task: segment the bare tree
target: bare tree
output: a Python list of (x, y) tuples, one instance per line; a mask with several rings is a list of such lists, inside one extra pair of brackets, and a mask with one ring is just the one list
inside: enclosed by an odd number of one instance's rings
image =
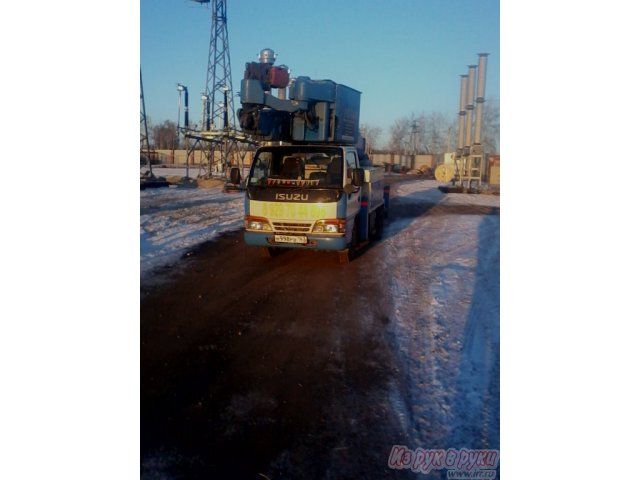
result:
[[(413, 114), (405, 116), (395, 121), (389, 130), (389, 137), (388, 148), (396, 153), (415, 151), (421, 153), (441, 154), (456, 148), (458, 133), (458, 117), (449, 117), (439, 112), (432, 112), (418, 115)], [(500, 101), (490, 98), (484, 103), (481, 139), (487, 154), (500, 153)]]
[(455, 121), (448, 118), (440, 112), (433, 112), (428, 114), (422, 113), (419, 115), (412, 114), (395, 121), (390, 130), (389, 149), (398, 152), (410, 150), (414, 150), (418, 153), (430, 153), (435, 154), (444, 153), (451, 144), (451, 138), (455, 138)]
[(445, 153), (450, 146), (453, 133), (452, 129), (454, 122), (439, 112), (433, 112), (425, 116), (423, 113), (423, 136), (424, 134), (423, 143), (429, 153), (436, 154)]
[(166, 119), (162, 124), (150, 127), (152, 132), (154, 148), (159, 149), (175, 149), (179, 148), (179, 136), (177, 132), (177, 127), (176, 123)]
[(380, 127), (366, 124), (360, 124), (360, 130), (361, 134), (366, 140), (368, 147), (372, 150), (377, 150), (380, 137), (382, 133), (382, 129)]
[(482, 141), (485, 147), (485, 152), (489, 154), (500, 153), (500, 101), (490, 98), (484, 103), (482, 126)]
[(394, 123), (390, 128), (390, 133), (388, 145), (389, 149), (395, 152), (400, 152), (406, 148), (410, 132), (410, 126), (411, 120), (407, 117), (402, 117), (394, 122)]

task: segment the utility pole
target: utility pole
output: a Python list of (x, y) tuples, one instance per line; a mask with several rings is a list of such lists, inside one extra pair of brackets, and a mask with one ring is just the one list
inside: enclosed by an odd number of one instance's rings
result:
[(142, 74), (140, 68), (140, 102), (141, 106), (140, 117), (140, 126), (141, 130), (140, 135), (140, 145), (141, 157), (143, 152), (147, 153), (146, 154), (147, 162), (149, 170), (148, 175), (153, 178), (151, 155), (149, 143), (147, 123), (143, 89)]
[(418, 133), (419, 133), (417, 120), (413, 119), (412, 121), (410, 135), (411, 157), (411, 164), (410, 169), (414, 169), (416, 164), (416, 158), (418, 150)]

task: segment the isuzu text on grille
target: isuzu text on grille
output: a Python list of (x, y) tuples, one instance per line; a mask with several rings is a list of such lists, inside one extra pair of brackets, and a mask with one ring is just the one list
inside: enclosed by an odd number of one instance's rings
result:
[(308, 200), (308, 194), (303, 194), (297, 193), (293, 194), (283, 193), (276, 193), (275, 195), (275, 199), (278, 200), (293, 200), (304, 201)]

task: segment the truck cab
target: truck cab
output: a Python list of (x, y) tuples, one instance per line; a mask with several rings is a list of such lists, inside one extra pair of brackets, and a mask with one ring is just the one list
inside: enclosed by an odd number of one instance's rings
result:
[(342, 251), (347, 253), (372, 235), (381, 235), (384, 212), (383, 173), (374, 167), (361, 167), (356, 147), (325, 144), (277, 145), (261, 147), (256, 151), (247, 181), (245, 204), (245, 242), (249, 245), (263, 247), (271, 253), (278, 248), (295, 248)]

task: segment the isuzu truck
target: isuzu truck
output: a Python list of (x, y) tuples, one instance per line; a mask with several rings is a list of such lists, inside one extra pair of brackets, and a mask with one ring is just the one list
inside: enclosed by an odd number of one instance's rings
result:
[[(329, 80), (313, 80), (301, 76), (289, 83), (288, 69), (273, 66), (273, 52), (266, 48), (261, 53), (261, 63), (248, 63), (241, 89), (242, 107), (238, 113), (243, 131), (263, 140), (263, 145), (256, 150), (246, 183), (244, 240), (248, 245), (262, 248), (265, 255), (271, 256), (279, 249), (331, 250), (339, 252), (340, 262), (350, 262), (359, 246), (373, 239), (381, 238), (388, 204), (388, 191), (385, 187), (383, 169), (366, 165), (364, 151), (355, 145), (364, 145), (358, 135), (360, 92)], [(289, 99), (272, 96), (269, 89), (289, 86)], [(240, 169), (231, 168), (231, 183), (240, 183)]]

